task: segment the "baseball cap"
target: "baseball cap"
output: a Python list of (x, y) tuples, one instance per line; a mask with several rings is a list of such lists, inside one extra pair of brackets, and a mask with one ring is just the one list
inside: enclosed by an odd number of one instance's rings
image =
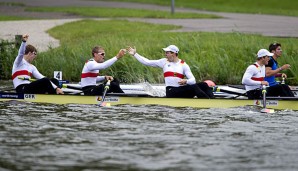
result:
[(162, 49), (166, 52), (169, 51), (171, 52), (178, 53), (179, 51), (178, 47), (174, 45), (170, 45), (167, 47)]
[(269, 52), (268, 50), (264, 49), (260, 49), (257, 54), (257, 56), (258, 58), (266, 56), (273, 56), (274, 54)]

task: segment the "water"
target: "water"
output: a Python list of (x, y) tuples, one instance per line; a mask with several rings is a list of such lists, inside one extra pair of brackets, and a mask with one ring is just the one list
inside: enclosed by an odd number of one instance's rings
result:
[(108, 170), (166, 170), (189, 171), (194, 170), (231, 171), (235, 170), (248, 171), (252, 170), (261, 171), (287, 171), (298, 170), (298, 112), (288, 111), (282, 111), (272, 114), (259, 113), (256, 108), (247, 107), (231, 109), (209, 109), (175, 108), (156, 106), (130, 106), (130, 105), (100, 108), (94, 105), (60, 105), (27, 103), (13, 101), (0, 103), (0, 170), (67, 170), (71, 171)]

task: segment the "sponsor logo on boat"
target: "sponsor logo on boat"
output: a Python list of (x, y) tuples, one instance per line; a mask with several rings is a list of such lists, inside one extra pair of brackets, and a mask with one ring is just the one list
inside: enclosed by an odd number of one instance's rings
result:
[[(276, 100), (267, 100), (266, 103), (266, 105), (271, 106), (278, 106), (278, 101)], [(254, 105), (261, 106), (263, 105), (263, 101), (261, 100), (255, 100), (254, 103)]]
[(24, 98), (27, 99), (35, 99), (35, 94), (24, 94)]
[(17, 99), (21, 99), (22, 97), (18, 94), (0, 94), (0, 98), (8, 98)]
[[(104, 98), (106, 99), (103, 101), (108, 102), (119, 102), (119, 97), (113, 97), (109, 96)], [(102, 99), (101, 95), (100, 97), (99, 95), (97, 98), (97, 102), (98, 100), (100, 102)]]
[(278, 106), (278, 101), (276, 100), (269, 100), (271, 101), (266, 101), (266, 104), (269, 106)]
[(259, 100), (255, 100), (254, 104), (257, 105), (261, 105), (261, 102)]

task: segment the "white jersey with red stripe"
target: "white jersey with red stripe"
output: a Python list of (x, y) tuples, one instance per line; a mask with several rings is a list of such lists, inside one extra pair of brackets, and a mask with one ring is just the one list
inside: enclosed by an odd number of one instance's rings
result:
[(23, 58), (25, 53), (26, 45), (25, 41), (24, 43), (23, 41), (22, 43), (19, 50), (18, 55), (15, 60), (13, 65), (12, 72), (12, 76), (14, 88), (22, 84), (29, 84), (30, 82), (31, 81), (19, 79), (18, 77), (20, 77), (31, 78), (32, 76), (37, 79), (40, 79), (44, 77), (37, 69), (36, 67), (28, 62)]
[(170, 62), (165, 58), (164, 58), (157, 60), (150, 60), (136, 53), (134, 56), (139, 62), (145, 65), (149, 66), (162, 68), (164, 73), (165, 80), (165, 84), (166, 86), (179, 87), (181, 86), (178, 82), (185, 77), (187, 78), (187, 84), (191, 85), (196, 83), (195, 77), (193, 75), (188, 64), (186, 64), (183, 60), (179, 59), (179, 61), (175, 63), (176, 62)]
[(117, 57), (114, 57), (102, 63), (99, 63), (97, 62), (93, 59), (88, 60), (85, 64), (82, 71), (81, 78), (81, 86), (83, 87), (88, 86), (92, 86), (96, 85), (96, 83), (104, 80), (105, 78), (105, 76), (98, 76), (100, 70), (107, 68), (117, 61)]
[(260, 66), (257, 62), (252, 65), (248, 66), (248, 67), (245, 72), (242, 79), (242, 84), (244, 84), (247, 91), (255, 89), (260, 88), (262, 87), (261, 82), (262, 81), (264, 80), (265, 74), (265, 65), (261, 66)]

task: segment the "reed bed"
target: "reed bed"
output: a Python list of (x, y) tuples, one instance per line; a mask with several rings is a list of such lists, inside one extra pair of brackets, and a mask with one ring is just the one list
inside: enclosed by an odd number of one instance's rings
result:
[[(52, 36), (60, 40), (61, 46), (57, 48), (51, 48), (48, 52), (39, 53), (34, 65), (44, 74), (49, 77), (53, 77), (53, 71), (62, 71), (64, 79), (76, 82), (80, 81), (80, 75), (85, 61), (91, 58), (91, 50), (94, 46), (99, 45), (105, 48), (106, 54), (106, 60), (116, 55), (120, 49), (129, 46), (136, 46), (138, 53), (150, 59), (159, 59), (164, 57), (163, 47), (173, 44), (177, 45), (180, 49), (179, 57), (184, 60), (189, 64), (198, 82), (208, 79), (214, 80), (218, 84), (241, 84), (241, 78), (247, 66), (255, 62), (257, 51), (262, 48), (268, 48), (269, 44), (273, 42), (280, 42), (284, 51), (283, 55), (278, 61), (280, 65), (290, 63), (292, 67), (291, 70), (285, 71), (289, 76), (288, 83), (294, 85), (298, 85), (298, 70), (297, 65), (298, 43), (298, 39), (289, 38), (266, 37), (259, 35), (254, 35), (244, 34), (236, 32), (232, 33), (180, 32), (174, 32), (175, 29), (179, 29), (181, 27), (169, 25), (160, 25), (138, 22), (131, 22), (124, 20), (83, 20), (55, 27), (47, 32)], [(123, 83), (133, 83), (145, 81), (152, 83), (163, 83), (163, 76), (161, 68), (156, 68), (144, 66), (131, 56), (127, 54), (108, 69), (101, 71), (102, 75), (111, 75), (117, 78)], [(12, 62), (16, 56), (16, 52), (11, 52), (10, 58), (4, 61), (7, 65), (3, 68), (7, 73), (11, 72), (11, 68)], [(8, 75), (4, 76), (9, 79)]]

